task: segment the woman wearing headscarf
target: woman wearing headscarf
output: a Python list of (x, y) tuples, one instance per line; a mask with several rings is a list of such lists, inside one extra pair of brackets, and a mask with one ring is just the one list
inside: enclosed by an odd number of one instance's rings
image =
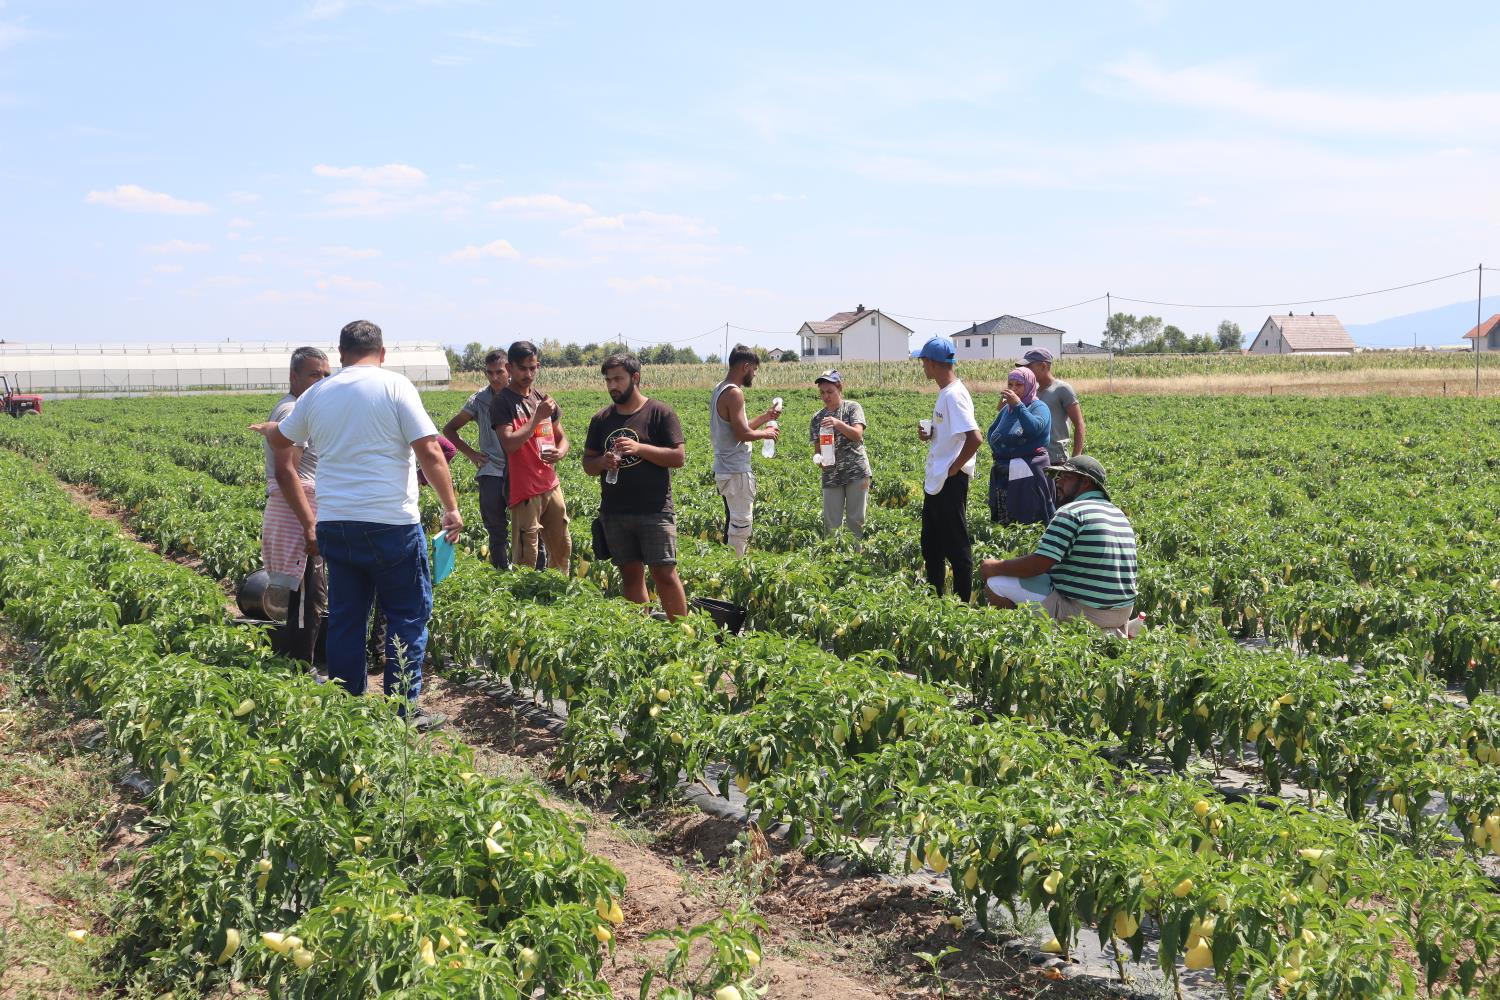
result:
[(1048, 523), (1055, 510), (1055, 497), (1051, 480), (1045, 474), (1051, 430), (1051, 414), (1046, 404), (1037, 398), (1037, 378), (1029, 368), (1017, 367), (1008, 374), (1006, 387), (1001, 395), (997, 415), (986, 434), (993, 458), (988, 495), (992, 523)]

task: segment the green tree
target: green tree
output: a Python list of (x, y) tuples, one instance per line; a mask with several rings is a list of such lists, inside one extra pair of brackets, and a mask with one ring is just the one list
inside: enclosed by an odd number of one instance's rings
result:
[(462, 371), (462, 356), (450, 347), (444, 348), (450, 372), (457, 372)]
[(1191, 337), (1187, 347), (1188, 353), (1213, 353), (1217, 349), (1215, 337), (1207, 333)]
[(1216, 348), (1221, 351), (1236, 351), (1242, 349), (1243, 341), (1243, 334), (1238, 324), (1226, 319), (1220, 322), (1215, 338)]
[(703, 363), (699, 356), (693, 348), (688, 345), (678, 350), (677, 355), (677, 363), (682, 364), (699, 364)]
[(578, 344), (570, 342), (563, 347), (558, 363), (564, 366), (571, 367), (580, 366), (583, 362), (583, 354), (582, 350)]
[(723, 365), (723, 358), (717, 353), (710, 353), (703, 359), (703, 363), (711, 365)]
[(470, 342), (465, 346), (461, 360), (461, 369), (465, 371), (477, 371), (482, 370), (484, 357), (487, 352), (483, 345), (478, 342)]

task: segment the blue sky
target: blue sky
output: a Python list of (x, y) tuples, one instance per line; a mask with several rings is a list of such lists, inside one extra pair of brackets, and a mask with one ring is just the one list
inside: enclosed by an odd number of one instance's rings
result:
[[(734, 338), (790, 346), (797, 325), (864, 302), (907, 317), (921, 334), (1111, 293), (1177, 302), (1252, 303), (1348, 294), (1485, 265), (1500, 269), (1500, 4), (1438, 4), (1418, 15), (1409, 4), (1192, 4), (1167, 0), (1070, 4), (510, 4), (400, 0), (315, 0), (303, 3), (0, 2), (0, 290), (7, 339), (33, 341), (327, 339), (349, 318), (373, 318), (392, 340), (503, 343), (518, 337), (681, 342), (721, 350), (726, 320)], [(1473, 276), (1320, 308), (1356, 324), (1472, 297)], [(1165, 309), (1122, 302), (1118, 308), (1160, 314), (1195, 334), (1230, 316), (1251, 331), (1268, 309)], [(1097, 303), (1038, 318), (1096, 340), (1105, 308)]]

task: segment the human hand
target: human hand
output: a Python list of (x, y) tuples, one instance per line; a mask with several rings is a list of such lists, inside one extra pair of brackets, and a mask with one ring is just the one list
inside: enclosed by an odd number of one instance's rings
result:
[(778, 426), (770, 425), (759, 431), (759, 438), (763, 440), (768, 439), (774, 440), (779, 438), (780, 430)]
[(1007, 388), (1001, 392), (1001, 398), (1002, 404), (1007, 404), (1015, 406), (1019, 406), (1021, 402), (1020, 396), (1011, 389)]
[(544, 395), (536, 405), (535, 415), (538, 421), (547, 420), (556, 412), (556, 406), (551, 397)]
[(458, 541), (463, 524), (463, 519), (457, 509), (443, 512), (441, 524), (444, 534), (450, 544)]
[(618, 457), (626, 457), (639, 455), (641, 446), (641, 442), (632, 438), (620, 437), (613, 443), (612, 448), (614, 454)]
[(604, 466), (606, 470), (618, 470), (621, 466), (620, 456), (616, 451), (612, 450), (604, 453), (602, 457), (604, 462)]
[(481, 467), (486, 463), (487, 459), (482, 453), (474, 452), (467, 456), (476, 467)]
[(250, 424), (250, 429), (264, 437), (269, 438), (271, 433), (278, 429), (279, 424), (275, 421), (267, 421), (265, 422)]
[(318, 558), (319, 552), (315, 528), (304, 531), (304, 541), (306, 554), (310, 558)]
[(932, 439), (933, 435), (930, 429), (924, 428), (919, 424), (918, 430), (917, 432), (919, 440), (923, 442), (928, 442)]

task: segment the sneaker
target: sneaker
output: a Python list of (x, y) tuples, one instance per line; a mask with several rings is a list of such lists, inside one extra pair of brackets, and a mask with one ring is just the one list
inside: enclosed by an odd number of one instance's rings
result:
[(441, 727), (446, 721), (446, 716), (440, 713), (419, 712), (412, 719), (412, 725), (417, 731), (422, 732)]

